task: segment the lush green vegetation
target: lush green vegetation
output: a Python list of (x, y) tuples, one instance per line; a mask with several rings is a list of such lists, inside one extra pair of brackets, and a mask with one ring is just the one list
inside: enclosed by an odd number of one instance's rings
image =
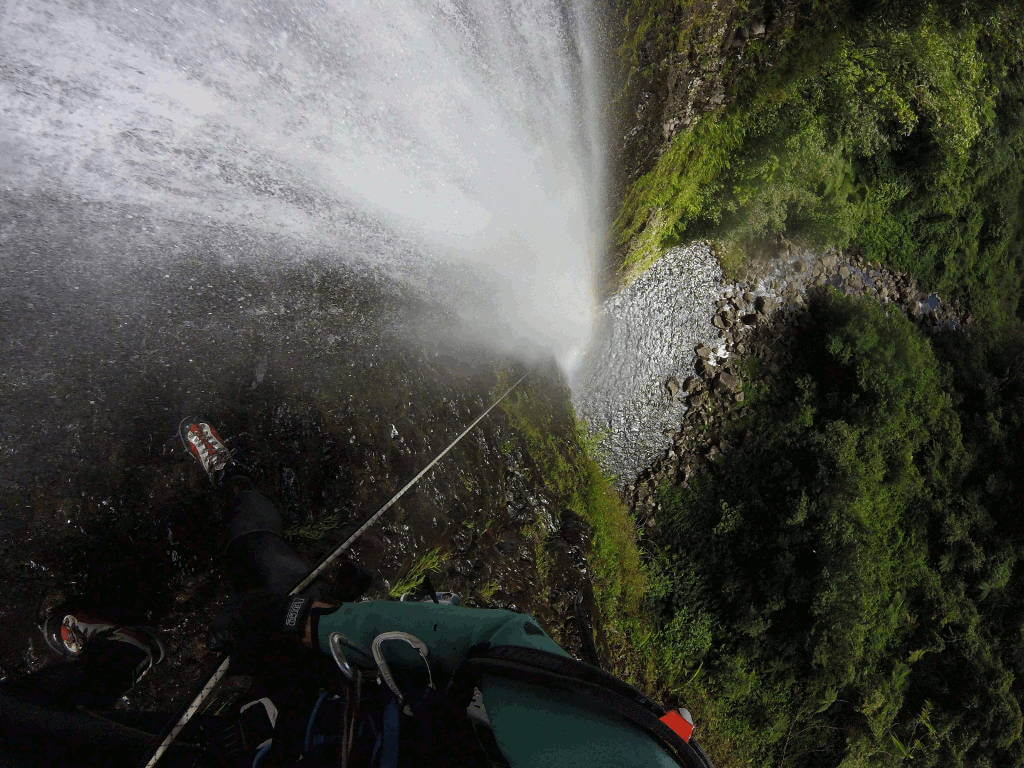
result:
[(729, 105), (706, 114), (670, 142), (649, 172), (632, 185), (616, 221), (620, 239), (628, 248), (625, 272), (645, 268), (666, 245), (699, 237), (718, 238), (732, 255), (780, 234), (820, 246), (858, 246), (867, 257), (915, 274), (927, 286), (962, 302), (980, 318), (1001, 321), (1021, 312), (1024, 248), (1020, 237), (1024, 196), (1024, 27), (1016, 3), (927, 2), (838, 0), (699, 3), (680, 0), (623, 3), (627, 35), (621, 52), (630, 70), (629, 90), (671, 56), (695, 58), (720, 56), (717, 29), (767, 22), (768, 35), (748, 42), (741, 59), (728, 53), (723, 73)]
[(707, 740), (725, 765), (958, 766), (1012, 766), (1024, 757), (1020, 700), (1024, 675), (1024, 609), (1018, 597), (1024, 592), (1024, 482), (1020, 475), (1024, 426), (1024, 338), (930, 340), (900, 314), (869, 299), (855, 300), (834, 295), (812, 302), (795, 344), (794, 359), (779, 373), (751, 372), (747, 403), (725, 436), (732, 449), (688, 488), (665, 488), (657, 552), (665, 684), (684, 700), (699, 702)]
[(405, 575), (398, 579), (389, 591), (389, 597), (399, 599), (405, 594), (414, 590), (420, 586), (431, 572), (438, 571), (450, 559), (450, 553), (443, 551), (440, 547), (435, 547), (422, 555), (414, 562)]
[(626, 250), (625, 276), (648, 265), (667, 245), (701, 236), (717, 240), (725, 267), (737, 273), (758, 246), (782, 236), (817, 246), (852, 246), (962, 303), (976, 318), (967, 332), (929, 338), (897, 311), (869, 300), (827, 295), (813, 300), (795, 329), (792, 357), (780, 368), (747, 361), (746, 398), (720, 435), (729, 449), (686, 487), (664, 487), (655, 537), (639, 549), (634, 527), (592, 459), (595, 449), (549, 400), (522, 393), (506, 408), (550, 490), (593, 525), (595, 587), (618, 673), (695, 710), (706, 746), (720, 766), (1013, 766), (1024, 760), (1024, 606), (1024, 352), (1021, 324), (1024, 269), (1024, 27), (1016, 4), (946, 0), (898, 2), (622, 0), (627, 99), (670, 74), (663, 61), (720, 56), (722, 30), (767, 26), (714, 74), (726, 84), (726, 106), (707, 113), (665, 145), (625, 197), (616, 226)]
[[(502, 408), (522, 439), (541, 480), (558, 504), (573, 512), (589, 524), (592, 530), (588, 559), (600, 623), (608, 645), (609, 656), (616, 660), (616, 671), (629, 679), (651, 685), (657, 680), (657, 661), (650, 653), (651, 638), (658, 633), (656, 619), (646, 598), (649, 582), (648, 570), (638, 546), (635, 526), (629, 511), (595, 460), (597, 447), (574, 417), (566, 399), (558, 399), (537, 391), (528, 382), (502, 403)], [(536, 540), (538, 565), (542, 568), (545, 558), (542, 534)]]
[[(1024, 333), (1024, 26), (1018, 4), (931, 0), (852, 2), (622, 0), (627, 102), (685, 67), (723, 82), (726, 106), (710, 110), (666, 144), (628, 191), (616, 223), (628, 276), (645, 267), (668, 245), (704, 236), (717, 241), (726, 271), (739, 274), (750, 254), (781, 236), (816, 246), (853, 247), (961, 303), (975, 318), (971, 333), (929, 339), (902, 316), (871, 301), (828, 296), (812, 303), (797, 330), (794, 357), (780, 372), (748, 360), (746, 403), (723, 437), (731, 449), (686, 488), (664, 488), (657, 538), (648, 551), (648, 608), (656, 618), (645, 650), (657, 665), (659, 686), (695, 706), (716, 759), (723, 765), (821, 766), (1012, 766), (1024, 757), (1020, 700), (1024, 670), (1021, 560), (1024, 556)], [(722, 46), (738, 28), (753, 35), (742, 47)], [(700, 67), (718, 57), (722, 67)]]
[(1024, 335), (1012, 329), (980, 336), (928, 337), (893, 307), (833, 294), (812, 301), (796, 330), (792, 358), (777, 369), (748, 360), (746, 399), (721, 436), (730, 448), (688, 487), (664, 487), (657, 534), (640, 549), (633, 521), (593, 459), (598, 448), (580, 433), (565, 402), (527, 387), (502, 405), (552, 496), (592, 524), (590, 563), (612, 670), (650, 691), (691, 707), (700, 720), (702, 740), (719, 765), (886, 767), (896, 765), (992, 767), (1017, 765), (1024, 756), (1020, 701), (1024, 676), (1024, 605), (1024, 477)]

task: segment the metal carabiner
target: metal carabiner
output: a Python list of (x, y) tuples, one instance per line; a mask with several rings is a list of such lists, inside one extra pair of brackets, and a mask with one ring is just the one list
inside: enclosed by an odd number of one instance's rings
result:
[(380, 672), (381, 678), (396, 697), (404, 714), (411, 716), (413, 711), (405, 702), (405, 698), (396, 683), (389, 667), (383, 656), (381, 648), (384, 642), (398, 640), (405, 642), (418, 652), (426, 667), (428, 676), (428, 685), (430, 689), (436, 689), (432, 675), (432, 671), (428, 659), (429, 651), (425, 643), (416, 636), (400, 631), (389, 631), (376, 636), (371, 644), (371, 652)]
[(330, 654), (336, 665), (341, 673), (350, 683), (354, 681), (354, 669), (347, 659), (343, 650), (344, 636), (338, 632), (332, 632), (329, 636), (329, 648)]

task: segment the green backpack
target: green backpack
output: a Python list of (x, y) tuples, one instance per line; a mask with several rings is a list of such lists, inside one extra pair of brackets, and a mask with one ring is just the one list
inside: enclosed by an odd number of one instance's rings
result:
[(347, 604), (319, 619), (318, 640), (321, 651), (331, 653), (332, 637), (336, 653), (355, 668), (375, 671), (403, 705), (406, 691), (423, 685), (445, 692), (452, 700), (468, 703), (477, 691), (479, 707), (504, 760), (512, 768), (594, 768), (631, 766), (713, 768), (692, 737), (693, 727), (686, 713), (662, 708), (642, 693), (596, 667), (577, 661), (556, 644), (530, 616), (503, 610), (477, 609), (441, 604), (373, 601)]

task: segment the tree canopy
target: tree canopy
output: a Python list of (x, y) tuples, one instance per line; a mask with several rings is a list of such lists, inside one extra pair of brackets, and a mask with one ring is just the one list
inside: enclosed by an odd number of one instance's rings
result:
[(1023, 555), (1021, 456), (1024, 344), (1017, 338), (931, 341), (901, 314), (874, 301), (829, 294), (814, 300), (799, 324), (791, 358), (778, 372), (752, 372), (748, 406), (727, 431), (725, 458), (686, 487), (667, 487), (661, 496), (667, 514), (657, 539), (665, 586), (660, 607), (686, 663), (679, 676), (702, 668), (690, 686), (700, 687), (714, 710), (707, 720), (730, 731), (729, 739), (776, 765), (890, 766), (911, 757), (914, 765), (1012, 766), (1024, 756), (1020, 705), (1024, 614), (1015, 598), (1024, 586), (1017, 565)]

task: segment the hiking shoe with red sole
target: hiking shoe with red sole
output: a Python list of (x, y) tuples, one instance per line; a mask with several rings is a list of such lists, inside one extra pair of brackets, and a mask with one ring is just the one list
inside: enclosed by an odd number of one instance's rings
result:
[(224, 471), (231, 461), (233, 453), (227, 446), (214, 427), (207, 422), (197, 419), (185, 418), (179, 425), (179, 434), (183, 447), (199, 464), (214, 486), (219, 486), (223, 477)]
[(68, 660), (80, 657), (89, 645), (99, 640), (127, 643), (141, 650), (146, 655), (135, 672), (134, 681), (138, 682), (150, 669), (163, 661), (166, 655), (166, 649), (155, 629), (141, 626), (123, 626), (90, 615), (83, 612), (60, 609), (48, 613), (41, 628), (45, 643), (53, 653)]

